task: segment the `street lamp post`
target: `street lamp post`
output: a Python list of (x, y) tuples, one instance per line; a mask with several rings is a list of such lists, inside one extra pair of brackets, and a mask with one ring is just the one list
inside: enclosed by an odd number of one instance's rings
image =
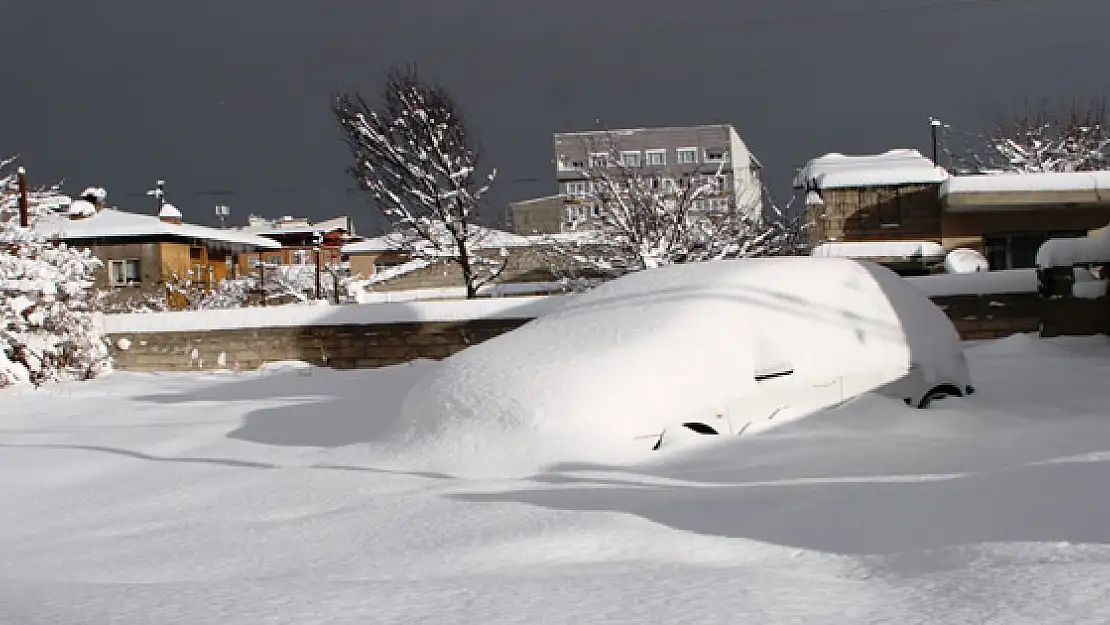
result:
[(932, 157), (934, 164), (939, 164), (938, 159), (938, 132), (943, 123), (939, 120), (934, 118), (930, 118), (930, 122), (932, 142)]

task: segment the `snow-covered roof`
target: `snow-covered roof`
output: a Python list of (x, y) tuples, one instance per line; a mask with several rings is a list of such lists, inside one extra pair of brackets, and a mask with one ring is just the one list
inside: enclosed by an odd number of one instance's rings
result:
[(167, 223), (155, 216), (132, 213), (108, 208), (82, 219), (71, 219), (64, 215), (53, 214), (45, 216), (36, 222), (35, 229), (47, 236), (64, 240), (123, 237), (131, 238), (144, 237), (181, 237), (221, 242), (263, 249), (280, 249), (281, 245), (271, 239), (230, 230), (225, 230), (190, 224)]
[[(518, 235), (501, 230), (475, 226), (479, 231), (476, 235), (476, 242), (473, 249), (494, 249), (512, 247), (526, 247), (532, 245), (533, 241), (530, 237)], [(340, 250), (345, 254), (352, 254), (400, 251), (402, 238), (396, 232), (371, 238), (366, 240), (345, 245)]]
[(895, 149), (876, 155), (848, 155), (832, 153), (813, 159), (794, 178), (794, 188), (814, 188), (821, 189), (890, 186), (909, 184), (941, 183), (948, 178), (948, 173), (915, 149)]
[(183, 217), (182, 213), (173, 205), (166, 202), (161, 208), (158, 215), (159, 218), (177, 218), (179, 219)]
[(863, 259), (872, 258), (896, 258), (945, 257), (945, 252), (943, 246), (935, 242), (923, 241), (881, 241), (877, 242), (836, 242), (822, 243), (811, 250), (811, 256)]
[(263, 236), (285, 234), (303, 234), (322, 233), (337, 230), (343, 230), (353, 234), (353, 223), (349, 217), (341, 216), (314, 223), (310, 222), (304, 218), (284, 217), (280, 219), (270, 220), (251, 215), (251, 222), (244, 226), (237, 227), (236, 230)]
[(1110, 202), (1110, 171), (1091, 172), (1037, 173), (1007, 173), (950, 177), (940, 188), (940, 196), (950, 208), (964, 205), (985, 206), (1004, 206), (1040, 204), (1075, 204)]
[(1110, 262), (1110, 227), (1085, 237), (1050, 239), (1041, 245), (1036, 256), (1036, 263), (1039, 268), (1066, 267), (1081, 264)]

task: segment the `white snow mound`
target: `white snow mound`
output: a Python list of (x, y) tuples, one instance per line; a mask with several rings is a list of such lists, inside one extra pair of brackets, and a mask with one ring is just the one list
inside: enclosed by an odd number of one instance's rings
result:
[[(788, 359), (799, 374), (816, 378), (863, 366), (907, 366), (912, 350), (951, 350), (958, 356), (958, 337), (947, 318), (925, 296), (890, 271), (872, 264), (837, 258), (776, 258), (727, 261), (668, 267), (635, 273), (566, 301), (564, 306), (514, 331), (472, 347), (445, 360), (415, 384), (402, 406), (400, 443), (425, 469), (458, 475), (506, 477), (528, 475), (561, 463), (586, 462), (622, 464), (650, 457), (650, 439), (668, 425), (720, 411), (730, 399), (742, 398), (755, 389), (754, 373)], [(909, 317), (914, 330), (908, 338), (901, 321)]]

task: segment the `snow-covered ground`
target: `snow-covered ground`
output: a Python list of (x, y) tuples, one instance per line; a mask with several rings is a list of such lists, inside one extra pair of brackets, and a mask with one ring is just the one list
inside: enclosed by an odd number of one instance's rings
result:
[(968, 347), (978, 394), (925, 412), (869, 397), (750, 439), (730, 439), (630, 466), (558, 465), (523, 479), (462, 479), (410, 470), (421, 464), (391, 436), (403, 395), (419, 376), (439, 364), (424, 361), (382, 370), (345, 372), (292, 367), (240, 374), (117, 374), (92, 382), (0, 393), (0, 622), (21, 624), (500, 623), (1110, 623), (1110, 463), (1110, 346), (1105, 338), (1040, 340), (1024, 335)]

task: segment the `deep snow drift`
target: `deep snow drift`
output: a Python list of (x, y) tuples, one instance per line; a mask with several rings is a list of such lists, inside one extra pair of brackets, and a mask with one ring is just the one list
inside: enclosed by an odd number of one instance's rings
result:
[(409, 623), (892, 623), (983, 624), (1110, 623), (1110, 500), (1103, 495), (1110, 480), (1109, 347), (1105, 338), (1046, 341), (1020, 336), (971, 348), (968, 355), (980, 393), (923, 413), (869, 398), (751, 439), (733, 439), (638, 466), (565, 465), (520, 481), (455, 479), (383, 464), (381, 455), (407, 388), (436, 364), (424, 362), (376, 371), (337, 372), (310, 368), (273, 368), (262, 373), (137, 375), (120, 373), (95, 382), (0, 393), (0, 622), (33, 625), (180, 623), (206, 625)]
[[(558, 462), (626, 462), (646, 459), (661, 430), (673, 431), (687, 421), (730, 425), (749, 436), (841, 401), (841, 390), (849, 394), (897, 379), (915, 362), (928, 380), (965, 386), (967, 376), (958, 336), (948, 318), (921, 293), (891, 271), (872, 264), (837, 258), (767, 258), (678, 265), (629, 275), (567, 300), (560, 307), (523, 327), (452, 356), (417, 383), (403, 406), (397, 438), (407, 448), (414, 449), (425, 469), (460, 475), (495, 477), (528, 475)], [(778, 411), (767, 387), (757, 388), (756, 374), (788, 370), (790, 407)]]

